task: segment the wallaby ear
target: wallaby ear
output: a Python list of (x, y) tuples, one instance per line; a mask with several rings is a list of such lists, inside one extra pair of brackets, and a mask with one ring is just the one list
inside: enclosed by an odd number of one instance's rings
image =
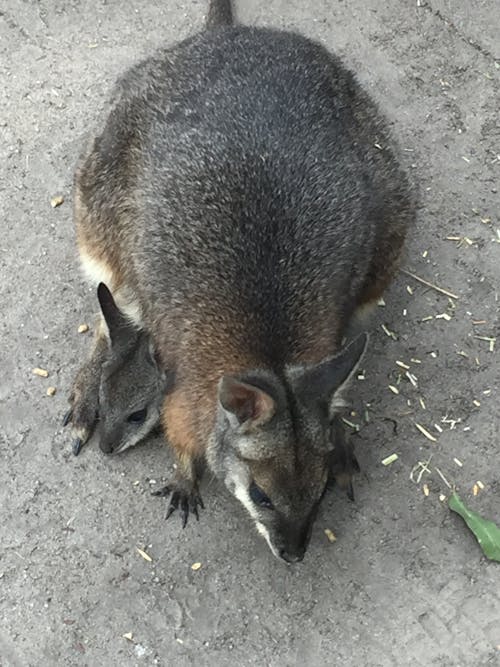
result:
[(341, 404), (340, 394), (356, 371), (366, 350), (368, 342), (368, 334), (364, 333), (356, 338), (341, 350), (339, 354), (314, 366), (306, 367), (297, 367), (289, 369), (289, 373), (295, 392), (299, 399), (307, 403), (322, 401), (327, 403), (329, 407), (329, 414), (331, 418)]
[(268, 422), (274, 415), (276, 411), (276, 402), (267, 392), (254, 385), (243, 382), (231, 376), (224, 376), (219, 383), (219, 402), (222, 407), (232, 426), (236, 428), (244, 424), (251, 426), (260, 426)]
[(130, 323), (117, 306), (109, 288), (102, 282), (98, 284), (97, 294), (103, 316), (106, 322), (109, 332), (111, 342), (115, 342), (120, 332), (126, 329), (130, 329)]

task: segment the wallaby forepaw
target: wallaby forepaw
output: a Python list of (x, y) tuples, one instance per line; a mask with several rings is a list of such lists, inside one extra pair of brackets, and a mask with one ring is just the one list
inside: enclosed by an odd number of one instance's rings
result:
[(204, 509), (203, 501), (196, 486), (191, 483), (179, 482), (177, 480), (152, 493), (152, 495), (160, 497), (170, 497), (169, 505), (167, 511), (165, 519), (168, 519), (178, 508), (181, 514), (182, 528), (186, 527), (190, 513), (194, 515), (198, 521), (199, 517), (198, 507)]
[(71, 407), (64, 415), (62, 423), (63, 427), (71, 426), (71, 432), (73, 437), (72, 446), (73, 455), (77, 456), (80, 452), (83, 446), (91, 437), (98, 419), (98, 390), (85, 392), (73, 392), (69, 400)]

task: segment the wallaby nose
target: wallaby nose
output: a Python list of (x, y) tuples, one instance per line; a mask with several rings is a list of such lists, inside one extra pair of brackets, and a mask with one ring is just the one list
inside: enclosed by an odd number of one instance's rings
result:
[(279, 552), (280, 557), (284, 560), (289, 563), (293, 563), (302, 561), (304, 557), (305, 553), (305, 549), (301, 549), (297, 551), (290, 552), (283, 548)]

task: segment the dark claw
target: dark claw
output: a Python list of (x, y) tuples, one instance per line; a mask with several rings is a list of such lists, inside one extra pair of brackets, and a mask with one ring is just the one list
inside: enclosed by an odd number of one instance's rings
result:
[(72, 446), (72, 451), (74, 455), (74, 456), (78, 456), (80, 452), (83, 445), (83, 441), (79, 438), (77, 438), (73, 441)]
[(183, 497), (181, 501), (181, 510), (182, 522), (182, 526), (183, 530), (186, 527), (189, 515), (189, 504), (187, 498)]
[(72, 418), (73, 414), (73, 408), (70, 408), (65, 414), (62, 421), (62, 426), (65, 427), (68, 425)]
[(171, 498), (170, 502), (165, 519), (166, 520), (178, 509), (179, 503), (179, 499), (178, 494), (174, 492), (174, 493)]
[(354, 499), (354, 494), (352, 482), (349, 482), (346, 489), (347, 493), (347, 495), (350, 501), (354, 502), (355, 498)]
[(196, 501), (193, 504), (192, 510), (191, 510), (195, 516), (197, 521), (199, 521), (199, 515), (197, 506)]
[(202, 509), (205, 509), (205, 507), (202, 499), (201, 496), (198, 495), (196, 498), (196, 504), (199, 504)]
[(360, 472), (361, 470), (359, 463), (357, 459), (353, 453), (352, 456), (352, 462), (353, 468), (356, 472)]
[(170, 495), (171, 493), (171, 489), (168, 485), (159, 489), (151, 492), (151, 495), (159, 497), (165, 497)]

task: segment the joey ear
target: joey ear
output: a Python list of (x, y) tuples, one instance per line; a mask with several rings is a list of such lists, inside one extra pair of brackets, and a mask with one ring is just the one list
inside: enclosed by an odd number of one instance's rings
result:
[(111, 341), (114, 342), (122, 330), (127, 329), (129, 330), (131, 325), (127, 319), (117, 306), (109, 288), (102, 282), (98, 284), (97, 294), (103, 316), (109, 331)]
[(243, 382), (231, 376), (224, 376), (219, 383), (219, 402), (222, 407), (232, 426), (236, 428), (245, 423), (251, 426), (259, 426), (268, 422), (274, 415), (276, 411), (276, 402), (267, 392), (254, 385)]
[(363, 333), (356, 338), (340, 351), (338, 355), (311, 367), (298, 367), (289, 369), (289, 373), (295, 392), (299, 398), (306, 402), (325, 401), (329, 407), (329, 414), (331, 418), (341, 403), (340, 395), (357, 369), (366, 350), (368, 342), (368, 333)]

